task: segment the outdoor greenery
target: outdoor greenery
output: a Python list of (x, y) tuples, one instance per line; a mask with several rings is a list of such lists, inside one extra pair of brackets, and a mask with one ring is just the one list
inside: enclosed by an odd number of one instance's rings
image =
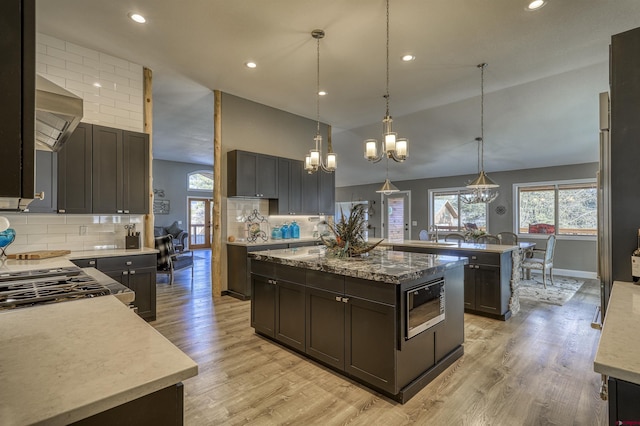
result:
[(188, 175), (188, 190), (213, 190), (213, 178), (211, 172), (193, 172)]

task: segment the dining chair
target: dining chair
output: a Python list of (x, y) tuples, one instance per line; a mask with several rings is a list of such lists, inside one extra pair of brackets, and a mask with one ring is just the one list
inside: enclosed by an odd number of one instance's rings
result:
[[(553, 258), (555, 249), (556, 235), (550, 235), (547, 240), (547, 244), (544, 250), (535, 248), (532, 251), (534, 257), (524, 259), (521, 266), (526, 273), (525, 278), (530, 280), (530, 273), (532, 269), (541, 270), (543, 277), (543, 285), (546, 289), (546, 270), (549, 269), (549, 276), (551, 284), (553, 285)], [(535, 257), (537, 253), (540, 257)]]
[(466, 240), (465, 239), (464, 235), (459, 234), (455, 233), (450, 233), (452, 234), (447, 234), (444, 239), (446, 243), (447, 242), (456, 241), (460, 241), (464, 242)]
[(497, 236), (500, 240), (500, 244), (505, 245), (518, 245), (518, 235), (512, 232), (505, 231), (497, 234)]
[(479, 236), (475, 239), (476, 243), (481, 244), (500, 244), (500, 241), (498, 237), (494, 235), (487, 234)]
[(422, 241), (429, 240), (429, 235), (427, 230), (423, 229), (422, 229), (419, 234), (419, 240), (424, 240)]

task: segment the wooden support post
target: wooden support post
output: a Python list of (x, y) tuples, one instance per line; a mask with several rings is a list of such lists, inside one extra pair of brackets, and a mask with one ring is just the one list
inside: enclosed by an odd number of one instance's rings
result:
[(214, 190), (213, 194), (214, 198), (213, 203), (213, 234), (211, 250), (211, 269), (212, 291), (213, 297), (220, 297), (222, 285), (222, 267), (221, 263), (222, 249), (221, 205), (222, 194), (221, 179), (221, 165), (222, 161), (221, 148), (221, 91), (214, 89), (214, 136), (213, 140), (214, 148)]
[(144, 233), (145, 237), (144, 246), (154, 248), (154, 236), (153, 227), (154, 223), (153, 204), (153, 157), (152, 153), (153, 139), (153, 107), (152, 84), (152, 70), (145, 67), (143, 69), (143, 94), (144, 98), (143, 105), (144, 130), (149, 136), (149, 198), (149, 205), (148, 210), (144, 220)]

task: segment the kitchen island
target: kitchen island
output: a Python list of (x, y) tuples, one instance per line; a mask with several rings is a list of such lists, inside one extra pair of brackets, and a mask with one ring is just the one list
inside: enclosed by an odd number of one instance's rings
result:
[(287, 347), (375, 390), (402, 403), (406, 402), (463, 354), (464, 328), (463, 282), (465, 258), (411, 253), (377, 249), (362, 258), (342, 259), (326, 256), (324, 247), (303, 247), (301, 248), (251, 252), (251, 324), (257, 333)]
[(465, 269), (465, 312), (502, 320), (506, 320), (519, 311), (519, 301), (517, 289), (520, 283), (520, 267), (522, 251), (532, 249), (536, 243), (524, 242), (514, 245), (479, 244), (470, 242), (455, 242), (412, 240), (405, 240), (398, 242), (383, 242), (382, 245), (393, 247), (394, 250), (468, 257), (469, 263)]

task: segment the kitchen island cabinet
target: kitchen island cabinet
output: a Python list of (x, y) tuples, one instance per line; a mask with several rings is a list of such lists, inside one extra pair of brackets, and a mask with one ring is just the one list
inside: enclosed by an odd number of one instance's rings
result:
[[(408, 400), (463, 354), (464, 327), (463, 304), (463, 266), (467, 261), (462, 258), (378, 250), (374, 250), (366, 258), (347, 260), (326, 257), (324, 248), (308, 248), (250, 252), (253, 296), (251, 308), (251, 324), (256, 332), (286, 346), (390, 397), (403, 403)], [(437, 299), (444, 314), (443, 319), (414, 336), (408, 335), (409, 322), (406, 318), (415, 289), (444, 278), (444, 293)]]
[[(464, 278), (464, 290), (465, 312), (502, 320), (508, 320), (511, 316), (510, 302), (512, 297), (511, 289), (513, 274), (513, 255), (523, 249), (533, 247), (534, 243), (522, 243), (518, 246), (479, 244), (462, 242), (440, 243), (434, 244), (428, 241), (409, 241), (389, 243), (393, 245), (394, 250), (465, 257), (469, 259), (469, 264), (465, 267)], [(519, 271), (515, 271), (518, 277)]]
[[(90, 298), (4, 311), (0, 312), (0, 366), (0, 425), (40, 424), (65, 425), (88, 419), (83, 424), (124, 424), (126, 419), (136, 419), (133, 424), (156, 424), (183, 425), (182, 398), (182, 381), (197, 374), (197, 364), (154, 329), (137, 316), (113, 295)], [(118, 414), (115, 422), (112, 409)]]

